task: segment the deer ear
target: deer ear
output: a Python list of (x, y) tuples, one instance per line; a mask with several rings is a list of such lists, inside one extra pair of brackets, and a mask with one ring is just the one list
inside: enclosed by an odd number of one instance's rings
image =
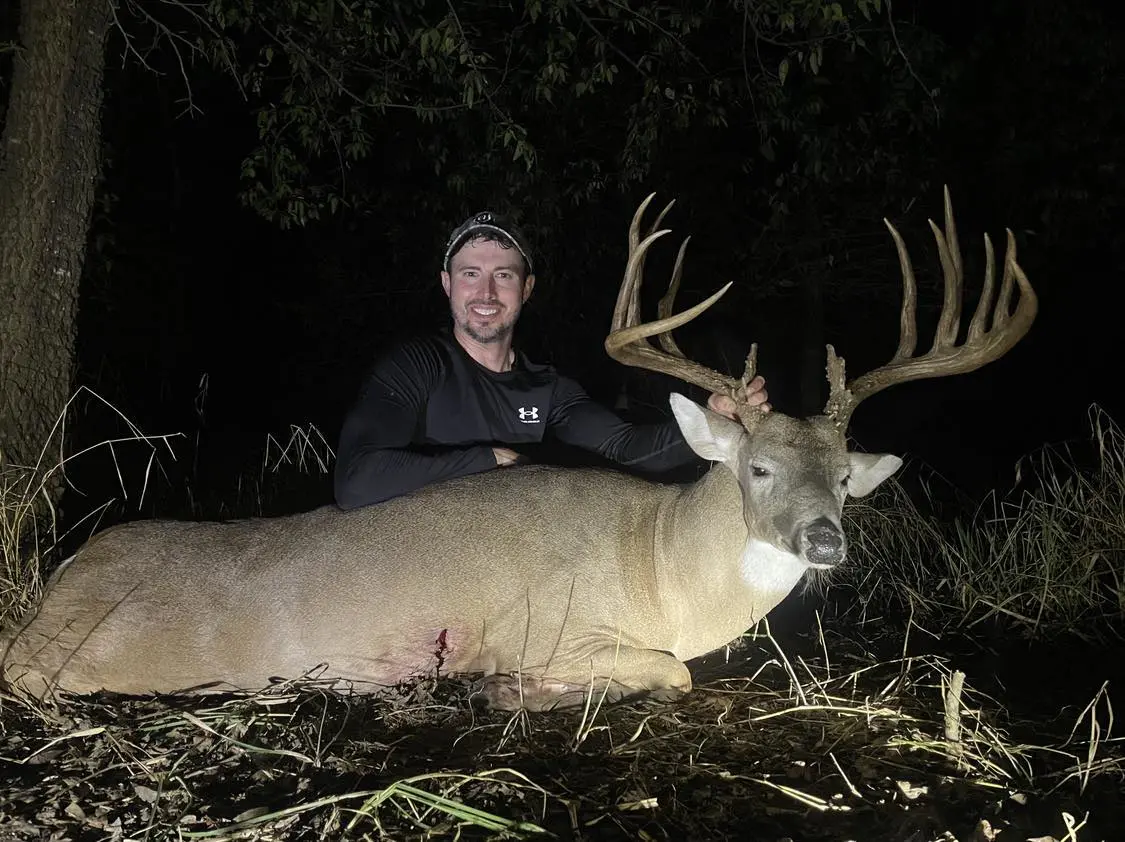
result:
[(701, 406), (680, 394), (673, 392), (669, 398), (672, 410), (683, 435), (688, 444), (697, 455), (706, 460), (727, 463), (732, 462), (737, 454), (739, 444), (744, 433), (742, 425)]
[(888, 454), (870, 454), (853, 452), (848, 454), (851, 466), (851, 473), (847, 489), (848, 495), (854, 497), (862, 497), (870, 493), (883, 482), (894, 474), (902, 465), (902, 459), (896, 456)]

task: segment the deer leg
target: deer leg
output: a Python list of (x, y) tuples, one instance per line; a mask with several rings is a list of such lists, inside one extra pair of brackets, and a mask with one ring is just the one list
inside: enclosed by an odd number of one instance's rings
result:
[(569, 669), (552, 669), (549, 677), (540, 677), (523, 674), (499, 674), (488, 676), (484, 681), (482, 693), (489, 707), (502, 710), (517, 710), (546, 711), (583, 705), (590, 694), (594, 703), (604, 700), (609, 703), (632, 698), (647, 698), (662, 701), (674, 701), (691, 690), (692, 682), (689, 670), (683, 663), (667, 652), (614, 645), (599, 647), (587, 657), (573, 662)]

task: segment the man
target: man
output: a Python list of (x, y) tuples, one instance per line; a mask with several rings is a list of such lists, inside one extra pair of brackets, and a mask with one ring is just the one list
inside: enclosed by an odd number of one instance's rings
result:
[[(378, 359), (342, 427), (335, 471), (335, 494), (338, 505), (346, 509), (377, 503), (437, 481), (519, 463), (518, 446), (542, 441), (546, 433), (565, 443), (590, 450), (619, 463), (658, 473), (696, 460), (674, 421), (647, 425), (631, 425), (591, 399), (575, 381), (558, 375), (551, 367), (533, 363), (513, 347), (513, 328), (536, 283), (530, 249), (518, 230), (501, 217), (487, 212), (474, 215), (452, 232), (447, 244), (440, 278), (454, 319), (452, 330), (404, 342)], [(747, 388), (748, 403), (768, 407), (764, 381), (759, 376)], [(734, 404), (729, 397), (715, 394), (707, 402), (712, 409), (734, 419)]]

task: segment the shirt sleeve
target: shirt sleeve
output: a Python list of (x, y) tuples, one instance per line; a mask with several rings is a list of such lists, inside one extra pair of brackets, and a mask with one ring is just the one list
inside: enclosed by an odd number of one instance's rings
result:
[(463, 447), (424, 446), (415, 442), (418, 431), (424, 429), (428, 396), (438, 381), (444, 367), (438, 351), (431, 345), (415, 342), (402, 346), (376, 362), (356, 403), (345, 417), (339, 441), (334, 477), (335, 502), (342, 508), (349, 509), (372, 504), (408, 493), (430, 483), (495, 468), (496, 463), (492, 448), (486, 445)]
[(630, 424), (591, 398), (577, 382), (561, 376), (557, 383), (549, 421), (550, 432), (564, 443), (590, 450), (620, 464), (655, 473), (683, 466), (698, 459), (685, 440), (675, 420), (653, 424)]

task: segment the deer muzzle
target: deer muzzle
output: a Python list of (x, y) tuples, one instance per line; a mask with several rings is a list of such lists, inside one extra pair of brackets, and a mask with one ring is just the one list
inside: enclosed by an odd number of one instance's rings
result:
[(820, 517), (808, 524), (799, 535), (800, 554), (809, 564), (828, 566), (833, 566), (843, 562), (846, 552), (846, 541), (841, 527), (826, 517)]

